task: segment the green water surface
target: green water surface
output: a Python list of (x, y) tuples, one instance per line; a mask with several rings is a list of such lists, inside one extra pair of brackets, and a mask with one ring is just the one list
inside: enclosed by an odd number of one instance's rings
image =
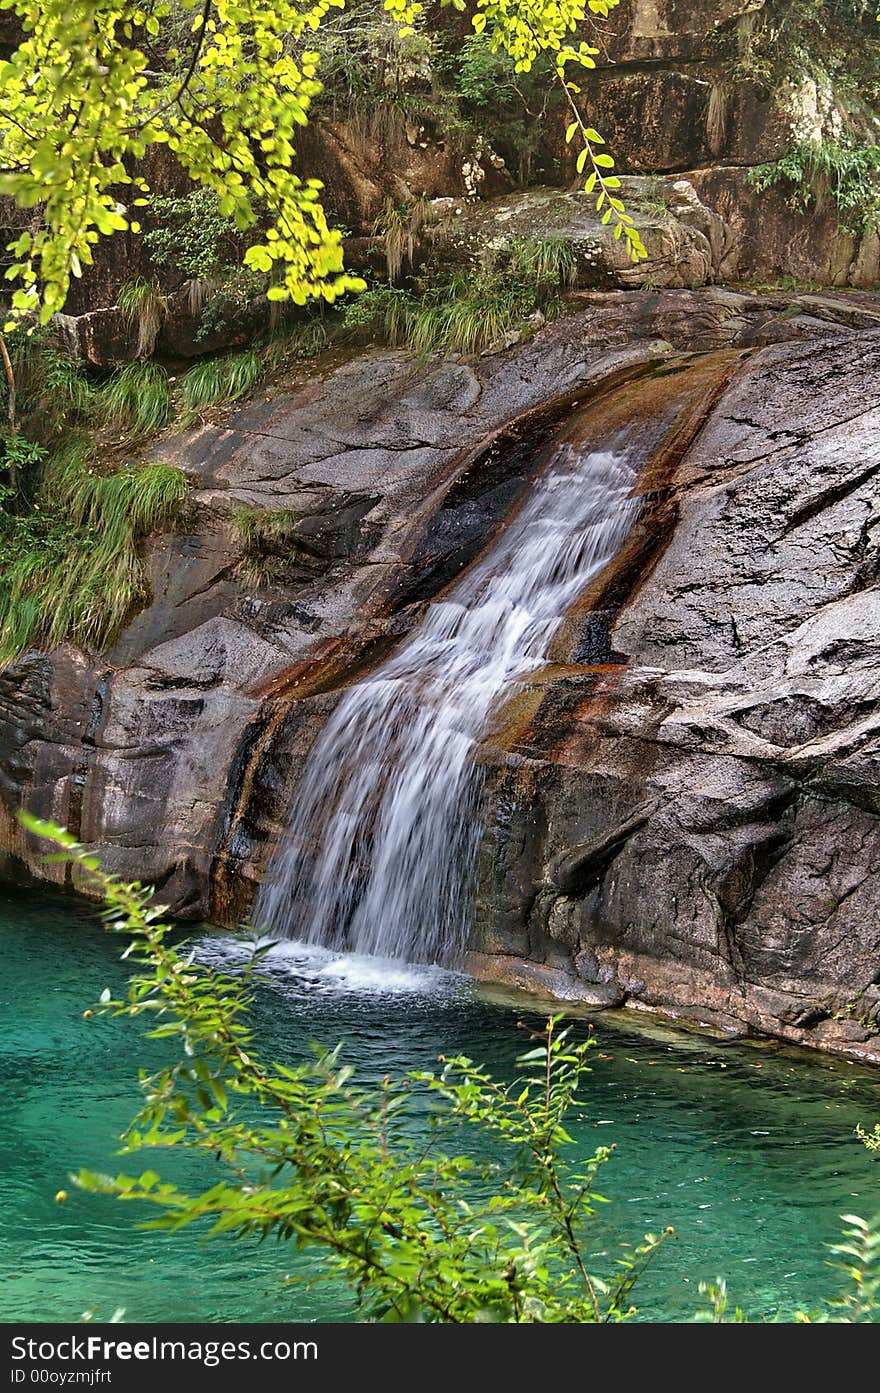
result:
[[(852, 1136), (856, 1122), (871, 1124), (880, 1116), (880, 1080), (875, 1073), (819, 1056), (708, 1040), (606, 1014), (598, 1017), (586, 1119), (574, 1131), (585, 1152), (614, 1141), (618, 1147), (598, 1186), (610, 1200), (592, 1237), (594, 1271), (604, 1271), (645, 1232), (672, 1224), (677, 1231), (637, 1289), (641, 1319), (686, 1321), (700, 1305), (698, 1282), (724, 1274), (731, 1296), (753, 1315), (786, 1317), (836, 1287), (827, 1247), (839, 1234), (841, 1213), (872, 1215), (880, 1209), (880, 1165)], [(274, 1245), (140, 1231), (135, 1208), (70, 1189), (69, 1172), (82, 1166), (100, 1170), (140, 1169), (132, 1159), (114, 1160), (118, 1136), (138, 1105), (137, 1070), (161, 1062), (160, 1044), (144, 1041), (140, 1023), (81, 1016), (107, 986), (117, 993), (125, 979), (119, 940), (105, 933), (87, 910), (71, 901), (7, 892), (0, 895), (0, 1098), (0, 1321), (78, 1320), (87, 1309), (103, 1320), (122, 1307), (127, 1321), (242, 1321), (346, 1319), (344, 1294), (320, 1284), (310, 1291), (285, 1279), (318, 1272), (321, 1259)], [(490, 1001), (462, 977), (285, 949), (271, 955), (258, 1001), (257, 1024), (263, 1051), (286, 1063), (302, 1057), (313, 1039), (330, 1046), (343, 1039), (347, 1057), (368, 1077), (434, 1065), (438, 1052), (465, 1052), (507, 1077), (523, 1047), (523, 1006)], [(148, 1162), (176, 1180), (197, 1179), (201, 1158), (164, 1154)], [(229, 964), (241, 950), (220, 935), (198, 934), (201, 955)], [(59, 1188), (72, 1190), (66, 1204), (54, 1202)]]

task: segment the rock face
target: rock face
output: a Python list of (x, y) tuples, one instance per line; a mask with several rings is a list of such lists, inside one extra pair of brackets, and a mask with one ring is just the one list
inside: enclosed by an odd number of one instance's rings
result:
[(880, 840), (880, 633), (878, 465), (880, 334), (825, 347), (775, 347), (753, 358), (738, 375), (676, 472), (677, 526), (649, 575), (639, 576), (610, 631), (615, 663), (604, 675), (572, 673), (558, 683), (536, 684), (526, 710), (504, 727), (503, 751), (487, 752), (493, 805), (504, 812), (485, 851), (479, 972), (522, 981), (521, 965), (505, 972), (504, 953), (541, 963), (536, 979), (564, 972), (632, 1000), (725, 1026), (737, 1021), (788, 1038), (880, 1057), (880, 936), (876, 904)]
[(463, 264), (472, 268), (490, 263), (513, 239), (559, 239), (572, 247), (577, 261), (576, 284), (582, 288), (693, 288), (721, 282), (788, 279), (832, 287), (867, 287), (880, 280), (880, 236), (874, 233), (859, 238), (840, 232), (832, 204), (806, 214), (791, 209), (782, 186), (759, 193), (748, 184), (748, 169), (710, 167), (674, 176), (623, 177), (621, 194), (644, 243), (648, 258), (634, 264), (609, 227), (603, 227), (592, 200), (577, 186), (568, 190), (540, 188), (483, 202), (446, 199), (443, 219), (426, 233), (428, 267)]
[(576, 258), (575, 284), (581, 288), (619, 288), (694, 289), (716, 280), (721, 260), (728, 252), (729, 240), (725, 224), (700, 203), (692, 187), (686, 182), (625, 178), (622, 193), (647, 250), (647, 259), (634, 265), (621, 241), (614, 238), (612, 229), (603, 226), (594, 201), (579, 188), (570, 191), (542, 188), (481, 203), (450, 200), (441, 222), (428, 230), (429, 263), (463, 264), (476, 269), (498, 257), (510, 243), (520, 239), (553, 239), (568, 244)]
[(710, 210), (723, 229), (723, 241), (714, 269), (717, 280), (775, 280), (786, 277), (827, 286), (875, 286), (880, 278), (880, 237), (875, 231), (858, 238), (840, 230), (833, 205), (827, 200), (807, 213), (796, 212), (787, 201), (785, 185), (759, 193), (749, 185), (747, 169), (710, 167), (682, 175), (683, 184), (689, 185), (700, 204)]
[[(177, 915), (234, 923), (245, 915), (281, 829), (305, 754), (343, 687), (381, 658), (418, 621), (424, 606), (482, 550), (529, 485), (541, 441), (573, 409), (595, 401), (596, 421), (638, 415), (662, 388), (678, 413), (659, 434), (646, 426), (642, 521), (624, 553), (579, 604), (558, 637), (551, 666), (513, 693), (480, 757), (486, 773), (486, 828), (472, 967), (483, 976), (529, 982), (591, 1004), (629, 1004), (875, 1057), (880, 968), (878, 747), (877, 437), (880, 306), (869, 296), (762, 297), (712, 290), (582, 293), (583, 308), (508, 351), (474, 361), (417, 362), (392, 351), (329, 359), (310, 377), (280, 384), (218, 425), (163, 442), (161, 456), (188, 469), (196, 482), (186, 529), (151, 541), (152, 604), (134, 618), (109, 654), (33, 653), (0, 676), (0, 842), (6, 875), (62, 880), (11, 818), (19, 805), (67, 825), (116, 872), (152, 880)], [(234, 515), (241, 508), (290, 514), (292, 544), (262, 589), (245, 581)]]
[(790, 137), (790, 122), (782, 106), (755, 84), (741, 81), (734, 83), (725, 69), (719, 37), (762, 10), (762, 0), (729, 0), (729, 4), (699, 0), (685, 5), (674, 0), (621, 0), (604, 25), (596, 70), (582, 82), (585, 106), (627, 172), (680, 172), (712, 163), (751, 164), (778, 157)]

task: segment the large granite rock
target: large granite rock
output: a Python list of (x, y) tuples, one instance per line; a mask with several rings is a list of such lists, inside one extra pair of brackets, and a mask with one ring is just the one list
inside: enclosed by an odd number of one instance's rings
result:
[[(575, 408), (596, 400), (596, 419), (645, 419), (644, 515), (636, 543), (567, 621), (542, 679), (520, 686), (498, 736), (486, 743), (487, 823), (475, 970), (599, 1004), (620, 1002), (751, 1027), (805, 1042), (869, 1053), (877, 1000), (877, 805), (876, 377), (880, 354), (879, 305), (870, 296), (764, 297), (713, 290), (582, 292), (583, 308), (507, 351), (471, 361), (416, 362), (395, 351), (329, 358), (229, 414), (225, 422), (162, 442), (161, 456), (188, 469), (195, 482), (186, 530), (151, 540), (152, 599), (106, 655), (32, 653), (0, 676), (0, 843), (7, 875), (64, 880), (12, 820), (19, 805), (66, 824), (115, 871), (152, 880), (177, 914), (232, 923), (245, 914), (283, 824), (305, 753), (343, 687), (387, 652), (418, 620), (424, 605), (479, 552), (530, 483), (541, 442)], [(235, 512), (286, 509), (295, 531), (285, 570), (260, 589), (243, 580)], [(661, 386), (678, 414), (659, 432), (648, 409)]]
[(426, 231), (429, 266), (463, 264), (479, 275), (480, 268), (501, 260), (509, 243), (522, 239), (553, 239), (567, 243), (576, 256), (576, 285), (580, 288), (619, 288), (694, 289), (716, 280), (719, 261), (726, 254), (729, 238), (723, 222), (702, 205), (690, 185), (625, 177), (621, 193), (647, 250), (647, 259), (634, 263), (630, 258), (625, 240), (615, 238), (612, 224), (603, 225), (594, 200), (578, 188), (570, 190), (539, 188), (485, 202), (447, 200), (440, 220)]
[[(734, 1028), (738, 1022), (788, 1038), (880, 1059), (880, 925), (876, 903), (880, 850), (880, 523), (878, 471), (880, 332), (823, 346), (771, 347), (744, 366), (677, 469), (673, 494), (679, 518), (645, 568), (631, 576), (608, 638), (613, 665), (534, 688), (526, 719), (514, 713), (501, 751), (486, 750), (493, 805), (505, 810), (485, 851), (479, 972), (507, 979), (504, 953), (607, 987), (631, 1000)], [(577, 657), (578, 634), (569, 630), (567, 658)], [(523, 980), (519, 961), (509, 975)]]
[[(676, 0), (621, 0), (593, 39), (599, 49), (595, 72), (578, 79), (591, 123), (599, 129), (614, 152), (621, 170), (632, 173), (684, 171), (713, 163), (748, 165), (776, 158), (790, 141), (792, 121), (785, 92), (773, 95), (751, 82), (731, 79), (729, 58), (738, 22), (761, 23), (762, 0), (729, 0), (728, 4), (702, 0), (684, 5)], [(562, 157), (564, 175), (574, 177), (574, 154), (569, 149)], [(548, 146), (561, 138), (564, 125), (548, 130)]]

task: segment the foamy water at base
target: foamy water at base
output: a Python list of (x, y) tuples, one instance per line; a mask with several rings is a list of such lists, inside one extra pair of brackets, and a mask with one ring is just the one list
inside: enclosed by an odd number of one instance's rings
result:
[[(260, 961), (260, 974), (293, 1000), (322, 994), (330, 996), (403, 997), (424, 997), (434, 1000), (468, 996), (473, 990), (473, 983), (460, 973), (432, 965), (414, 964), (368, 955), (338, 952), (321, 946), (293, 941), (274, 941), (265, 938), (256, 940), (260, 946), (271, 945)], [(197, 959), (228, 971), (243, 968), (250, 956), (254, 942), (229, 935), (217, 935), (199, 939)]]

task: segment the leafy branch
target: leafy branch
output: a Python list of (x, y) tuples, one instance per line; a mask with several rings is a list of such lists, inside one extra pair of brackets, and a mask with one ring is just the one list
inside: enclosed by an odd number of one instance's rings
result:
[[(294, 174), (299, 129), (308, 123), (312, 103), (323, 89), (318, 77), (320, 54), (305, 43), (346, 0), (157, 0), (92, 0), (83, 8), (57, 0), (0, 0), (0, 11), (12, 10), (20, 19), (25, 36), (10, 57), (0, 63), (0, 191), (24, 208), (39, 208), (38, 225), (22, 231), (7, 249), (14, 259), (4, 274), (12, 284), (12, 322), (36, 313), (43, 324), (63, 308), (71, 281), (91, 264), (100, 237), (140, 230), (137, 211), (149, 200), (144, 160), (152, 146), (165, 145), (193, 184), (218, 196), (220, 212), (242, 232), (253, 228), (260, 234), (244, 255), (246, 267), (272, 277), (268, 298), (302, 304), (364, 289), (363, 280), (344, 271), (341, 231), (328, 225), (321, 202), (322, 182)], [(605, 18), (619, 0), (473, 0), (472, 29), (489, 34), (492, 51), (507, 54), (516, 73), (528, 72), (540, 53), (551, 57), (583, 142), (579, 170), (590, 169), (585, 187), (635, 260), (647, 254), (618, 197), (611, 156), (597, 148), (602, 140), (583, 120), (573, 99), (579, 88), (566, 77), (566, 64), (593, 68), (596, 49), (570, 38), (588, 16)], [(384, 0), (384, 7), (406, 35), (423, 7), (417, 0)], [(467, 0), (441, 0), (465, 11)]]
[[(595, 58), (600, 51), (581, 40), (576, 46), (568, 40), (589, 14), (605, 19), (620, 0), (526, 0), (476, 0), (476, 12), (471, 19), (475, 33), (489, 32), (492, 52), (504, 51), (513, 62), (515, 73), (529, 72), (540, 53), (549, 53), (554, 63), (555, 73), (573, 117), (565, 135), (568, 143), (579, 133), (583, 147), (577, 158), (577, 173), (582, 174), (589, 162), (590, 170), (584, 185), (584, 193), (596, 195), (596, 209), (604, 225), (614, 219), (614, 238), (625, 238), (630, 259), (637, 261), (648, 258), (641, 238), (616, 191), (621, 187), (620, 179), (612, 173), (615, 161), (609, 153), (595, 149), (605, 143), (600, 134), (586, 123), (575, 100), (581, 89), (567, 77), (566, 66), (573, 63), (587, 70), (595, 68)], [(384, 6), (400, 24), (402, 33), (412, 32), (413, 19), (425, 8), (416, 0), (384, 0)], [(462, 11), (466, 9), (465, 0), (440, 0)]]
[[(346, 1280), (358, 1317), (376, 1320), (571, 1322), (619, 1321), (632, 1313), (629, 1293), (666, 1235), (650, 1236), (605, 1278), (590, 1273), (587, 1243), (596, 1203), (593, 1180), (612, 1152), (602, 1147), (584, 1162), (564, 1159), (573, 1142), (564, 1124), (587, 1070), (588, 1041), (577, 1045), (555, 1017), (521, 1060), (517, 1081), (503, 1086), (466, 1056), (445, 1060), (441, 1075), (418, 1072), (371, 1089), (357, 1086), (337, 1047), (293, 1068), (260, 1060), (247, 1019), (257, 967), (267, 947), (255, 945), (249, 965), (237, 979), (213, 971), (178, 944), (147, 889), (112, 878), (72, 836), (47, 823), (23, 815), (25, 828), (61, 848), (54, 858), (75, 862), (82, 876), (104, 899), (106, 924), (131, 939), (124, 955), (136, 968), (124, 1000), (104, 992), (96, 1011), (150, 1019), (149, 1037), (178, 1044), (181, 1057), (141, 1080), (144, 1103), (124, 1138), (124, 1152), (184, 1146), (201, 1152), (222, 1175), (190, 1194), (149, 1169), (135, 1175), (81, 1172), (72, 1179), (82, 1188), (157, 1209), (146, 1226), (171, 1230), (202, 1223), (211, 1235), (274, 1237), (323, 1253), (325, 1274)], [(428, 1142), (414, 1138), (411, 1117), (417, 1097), (436, 1099)], [(479, 1136), (494, 1141), (496, 1160), (477, 1161), (469, 1142)], [(451, 1153), (440, 1144), (451, 1135), (460, 1149)]]

